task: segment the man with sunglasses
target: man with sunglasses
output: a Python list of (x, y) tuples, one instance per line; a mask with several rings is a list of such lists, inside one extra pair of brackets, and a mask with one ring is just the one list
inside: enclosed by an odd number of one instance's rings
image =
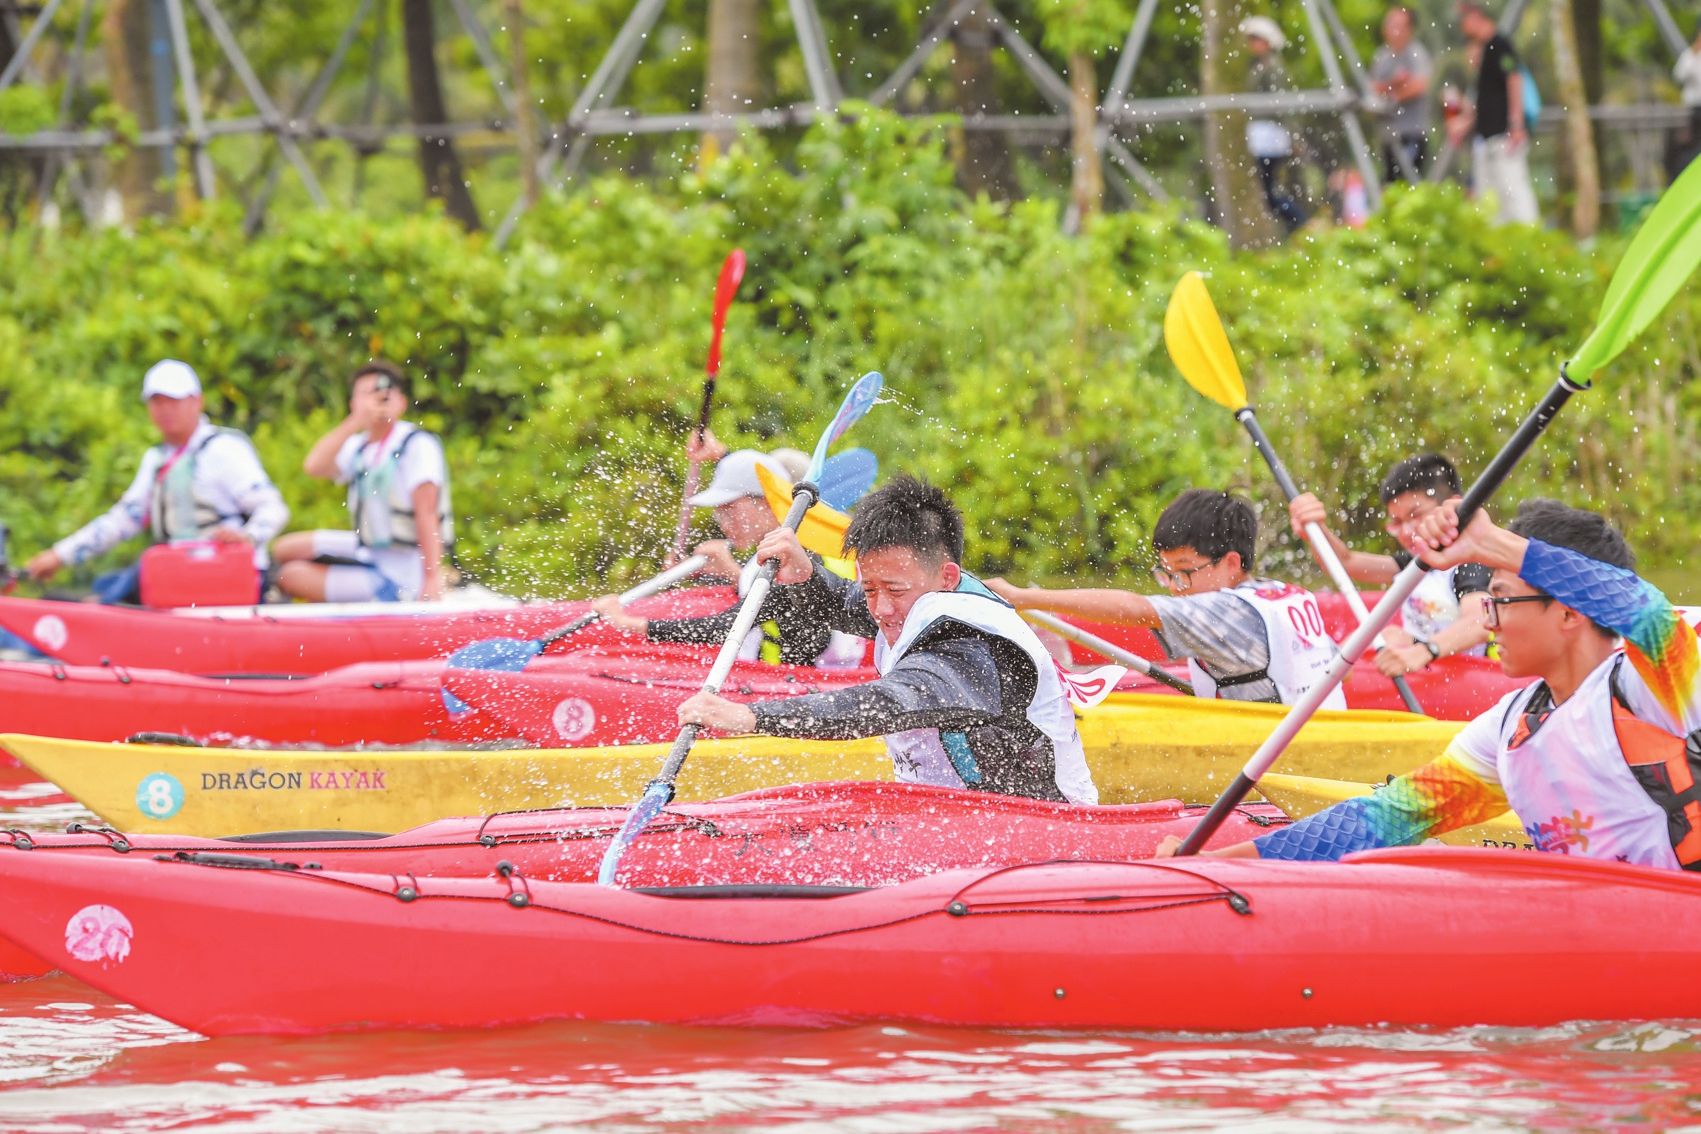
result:
[(1213, 854), (1298, 860), (1337, 859), (1350, 852), (1413, 843), (1513, 810), (1538, 850), (1672, 869), (1701, 870), (1701, 653), (1695, 632), (1656, 588), (1634, 574), (1634, 554), (1602, 516), (1548, 500), (1527, 501), (1507, 529), (1498, 527), (1480, 510), (1461, 534), (1453, 500), (1419, 524), (1412, 548), (1437, 569), (1477, 561), (1494, 570), (1485, 609), (1500, 643), (1502, 664), (1508, 676), (1540, 678), (1465, 727), (1438, 759), (1365, 797), (1343, 802), (1272, 834)]
[[(1399, 626), (1390, 626), (1382, 634), (1387, 647), (1377, 653), (1375, 663), (1384, 675), (1395, 678), (1422, 668), (1439, 658), (1455, 654), (1484, 655), (1490, 635), (1483, 621), (1481, 599), (1488, 586), (1490, 571), (1481, 564), (1465, 563), (1446, 570), (1431, 570), (1402, 607)], [(1321, 526), (1350, 578), (1360, 583), (1387, 586), (1413, 558), (1404, 548), (1421, 521), (1438, 510), (1444, 501), (1463, 493), (1459, 476), (1449, 459), (1434, 453), (1411, 457), (1392, 467), (1378, 489), (1387, 517), (1385, 529), (1402, 546), (1392, 556), (1352, 550), (1327, 527), (1327, 512), (1316, 496), (1307, 492), (1295, 498), (1288, 507), (1294, 531), (1303, 540), (1308, 522)]]
[[(1209, 489), (1192, 489), (1182, 493), (1161, 515), (1151, 538), (1159, 562), (1153, 576), (1171, 595), (1149, 596), (1121, 590), (1020, 588), (995, 578), (986, 585), (1020, 609), (1042, 609), (1098, 621), (1151, 628), (1171, 657), (1186, 658), (1196, 694), (1202, 697), (1293, 704), (1325, 673), (1334, 653), (1313, 594), (1295, 585), (1252, 576), (1258, 520), (1249, 502)], [(1345, 709), (1344, 695), (1337, 686), (1322, 707)]]

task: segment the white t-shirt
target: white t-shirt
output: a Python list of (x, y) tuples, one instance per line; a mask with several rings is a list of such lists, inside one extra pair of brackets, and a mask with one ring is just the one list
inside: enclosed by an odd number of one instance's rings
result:
[[(390, 503), (394, 507), (411, 510), (414, 491), (423, 484), (434, 483), (442, 490), (447, 481), (445, 457), (438, 439), (406, 421), (397, 421), (382, 441), (374, 443), (366, 433), (356, 434), (345, 441), (336, 455), (337, 483), (350, 485), (349, 505), (352, 518), (355, 514), (357, 501), (353, 482), (359, 469), (374, 467), (389, 455), (401, 450), (390, 494)], [(407, 544), (392, 544), (387, 547), (356, 547), (358, 540), (351, 542), (352, 557), (369, 562), (405, 591), (418, 592), (423, 584), (423, 557), (418, 547)], [(403, 443), (409, 435), (417, 432), (422, 433), (404, 448)]]

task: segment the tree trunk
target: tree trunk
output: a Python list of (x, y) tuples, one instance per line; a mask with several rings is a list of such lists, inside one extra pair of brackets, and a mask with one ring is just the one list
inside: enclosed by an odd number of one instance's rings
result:
[(1572, 5), (1578, 60), (1585, 92), (1590, 105), (1600, 104), (1604, 91), (1603, 37), (1601, 0), (1573, 0)]
[[(101, 37), (105, 50), (109, 84), (114, 104), (134, 119), (140, 131), (158, 128), (150, 53), (153, 34), (149, 0), (109, 0), (102, 20)], [(162, 148), (137, 146), (129, 148), (114, 167), (114, 182), (122, 200), (125, 218), (168, 214), (173, 206), (172, 194), (161, 186), (165, 173)]]
[(1071, 92), (1072, 176), (1071, 197), (1072, 209), (1080, 226), (1084, 228), (1091, 218), (1101, 210), (1104, 186), (1101, 162), (1096, 143), (1098, 100), (1095, 69), (1091, 55), (1084, 51), (1075, 51), (1069, 55), (1068, 70)]
[[(1233, 247), (1257, 247), (1276, 240), (1276, 224), (1264, 202), (1245, 142), (1246, 115), (1239, 111), (1212, 113), (1204, 119), (1203, 139), (1210, 198), (1216, 224), (1227, 232)], [(1241, 85), (1234, 80), (1240, 62), (1227, 37), (1239, 14), (1234, 0), (1205, 0), (1201, 9), (1202, 20), (1200, 90), (1203, 95), (1234, 93)]]
[[(952, 76), (956, 111), (966, 119), (980, 115), (995, 116), (1001, 113), (992, 53), (995, 41), (988, 18), (979, 7), (969, 12), (950, 33), (953, 50)], [(1007, 136), (1001, 131), (964, 128), (957, 168), (959, 186), (972, 196), (984, 191), (994, 200), (1010, 200), (1019, 194)]]
[[(420, 126), (442, 125), (448, 121), (435, 55), (434, 17), (430, 0), (401, 0), (413, 122)], [(446, 213), (470, 231), (480, 229), (480, 221), (451, 138), (445, 134), (437, 137), (422, 136), (419, 140), (419, 160), (427, 196), (444, 200)]]
[(518, 140), (522, 200), (527, 209), (536, 205), (539, 196), (538, 163), (540, 155), (539, 139), (535, 119), (535, 109), (529, 81), (529, 61), (524, 39), (524, 16), (522, 0), (506, 0), (506, 6), (516, 111), (514, 126)]
[[(760, 35), (760, 0), (709, 0), (708, 37), (703, 107), (708, 113), (729, 115), (757, 110), (761, 92), (759, 57)], [(737, 138), (736, 127), (708, 131), (703, 135), (699, 159), (700, 166), (707, 166)]]
[(1572, 14), (1572, 0), (1551, 0), (1550, 30), (1555, 68), (1561, 101), (1566, 109), (1566, 146), (1571, 162), (1574, 199), (1572, 210), (1572, 230), (1580, 238), (1592, 237), (1598, 229), (1600, 213), (1600, 189), (1597, 157), (1588, 110), (1588, 102), (1579, 61), (1575, 27)]

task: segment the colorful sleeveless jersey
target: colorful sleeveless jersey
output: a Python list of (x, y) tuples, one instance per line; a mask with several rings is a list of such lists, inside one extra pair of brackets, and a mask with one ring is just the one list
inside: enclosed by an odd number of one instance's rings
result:
[(1263, 858), (1335, 858), (1355, 850), (1420, 842), (1426, 838), (1514, 810), (1537, 849), (1667, 868), (1701, 866), (1701, 793), (1693, 782), (1701, 757), (1691, 737), (1701, 725), (1701, 649), (1696, 634), (1658, 590), (1631, 573), (1569, 551), (1531, 540), (1521, 574), (1525, 581), (1625, 637), (1625, 653), (1600, 664), (1565, 702), (1555, 708), (1543, 700), (1544, 686), (1517, 691), (1463, 729), (1439, 759), (1361, 799), (1350, 800), (1256, 841)]

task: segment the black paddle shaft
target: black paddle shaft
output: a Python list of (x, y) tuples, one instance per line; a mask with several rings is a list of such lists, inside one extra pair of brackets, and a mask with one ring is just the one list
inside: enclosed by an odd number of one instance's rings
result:
[[(1299, 490), (1258, 421), (1253, 410), (1248, 406), (1238, 411), (1235, 416), (1242, 424), (1265, 460), (1285, 497), (1290, 502), (1297, 498)], [(1415, 714), (1424, 715), (1424, 709), (1403, 676), (1394, 676), (1392, 681), (1407, 710)]]
[[(1462, 532), (1476, 513), (1499, 488), (1573, 394), (1589, 388), (1571, 381), (1562, 366), (1560, 378), (1531, 412), (1464, 495), (1458, 510), (1458, 527)], [(1190, 833), (1176, 853), (1185, 856), (1198, 853), (1256, 785), (1256, 780), (1243, 770)]]

